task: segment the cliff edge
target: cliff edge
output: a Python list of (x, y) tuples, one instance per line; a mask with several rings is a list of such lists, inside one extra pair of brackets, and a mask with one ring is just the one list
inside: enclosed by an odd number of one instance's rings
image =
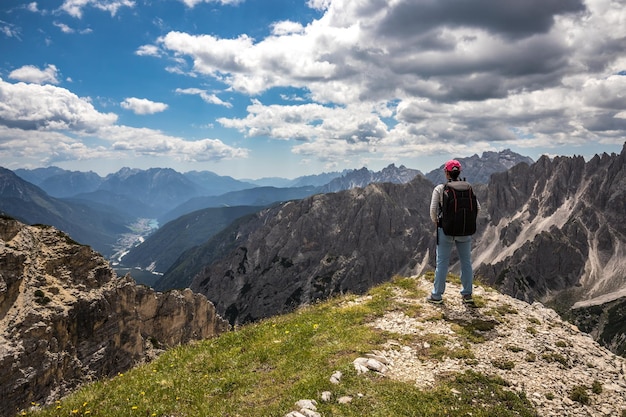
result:
[(0, 393), (3, 405), (0, 410), (0, 416), (9, 416), (33, 402), (46, 403), (62, 396), (82, 383), (101, 377), (114, 375), (153, 357), (161, 350), (175, 345), (214, 336), (229, 329), (228, 323), (217, 315), (213, 305), (203, 296), (187, 290), (158, 293), (148, 287), (137, 285), (129, 276), (118, 278), (105, 259), (89, 247), (76, 243), (65, 234), (50, 226), (28, 226), (8, 217), (0, 217)]

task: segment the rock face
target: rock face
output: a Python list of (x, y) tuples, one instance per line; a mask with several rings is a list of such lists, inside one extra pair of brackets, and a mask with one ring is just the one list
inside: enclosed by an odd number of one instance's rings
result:
[(562, 312), (574, 306), (601, 304), (624, 295), (626, 290), (626, 227), (623, 217), (626, 212), (626, 146), (620, 154), (596, 156), (587, 163), (582, 157), (548, 159), (544, 157), (531, 166), (521, 164), (506, 172), (493, 175), (485, 197), (490, 222), (484, 228), (474, 250), (474, 263), (478, 266), (476, 272), (507, 294), (529, 302), (536, 300), (554, 305)]
[(66, 393), (81, 383), (98, 377), (114, 375), (152, 357), (161, 349), (194, 340), (210, 337), (227, 330), (229, 325), (216, 314), (214, 307), (205, 297), (187, 290), (158, 293), (147, 287), (136, 285), (130, 277), (118, 278), (104, 258), (90, 248), (76, 243), (55, 228), (44, 226), (27, 226), (15, 220), (0, 217), (0, 382), (2, 401), (0, 416), (9, 416), (33, 402), (45, 403)]
[(207, 295), (215, 304), (220, 314), (232, 323), (242, 323), (289, 311), (298, 306), (345, 292), (362, 293), (374, 285), (388, 280), (393, 273), (420, 273), (428, 266), (431, 251), (434, 247), (434, 231), (429, 215), (429, 208), (432, 184), (423, 177), (419, 176), (407, 184), (375, 184), (342, 192), (316, 195), (303, 200), (290, 202), (265, 210), (228, 233), (236, 244), (230, 253), (208, 266), (194, 278), (192, 289)]
[(622, 356), (626, 357), (626, 296), (600, 305), (592, 305), (585, 307), (580, 307), (574, 308), (565, 316), (583, 331), (591, 335), (604, 346), (616, 353)]

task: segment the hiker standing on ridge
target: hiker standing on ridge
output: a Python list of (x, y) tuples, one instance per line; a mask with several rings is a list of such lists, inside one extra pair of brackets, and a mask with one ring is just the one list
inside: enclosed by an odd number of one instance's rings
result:
[(476, 219), (480, 206), (469, 183), (459, 179), (461, 171), (461, 163), (455, 159), (445, 162), (444, 169), (447, 182), (436, 186), (433, 190), (430, 207), (430, 216), (436, 227), (437, 233), (436, 266), (434, 288), (426, 300), (437, 305), (443, 303), (443, 295), (445, 288), (452, 246), (456, 246), (461, 266), (461, 281), (462, 287), (461, 294), (463, 302), (467, 304), (473, 304), (472, 292), (473, 286), (473, 273), (471, 259), (471, 248), (472, 236), (476, 230)]

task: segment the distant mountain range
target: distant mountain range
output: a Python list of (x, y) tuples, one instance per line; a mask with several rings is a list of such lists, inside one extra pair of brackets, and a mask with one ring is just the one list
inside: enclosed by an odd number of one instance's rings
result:
[[(144, 170), (124, 168), (103, 178), (93, 172), (68, 171), (57, 167), (15, 170), (16, 177), (3, 176), (4, 190), (14, 187), (23, 189), (18, 198), (0, 193), (0, 210), (25, 222), (51, 224), (67, 232), (78, 241), (91, 245), (107, 257), (126, 255), (124, 262), (132, 267), (151, 268), (164, 273), (170, 263), (183, 252), (205, 242), (225, 226), (225, 219), (232, 219), (252, 206), (260, 208), (279, 202), (301, 199), (315, 194), (333, 192), (385, 182), (404, 184), (422, 173), (418, 170), (392, 164), (377, 173), (365, 168), (305, 176), (290, 180), (278, 178), (242, 181), (205, 171), (193, 171), (182, 174), (166, 167)], [(486, 152), (481, 159), (476, 154), (470, 159), (474, 164), (464, 162), (468, 176), (479, 171), (498, 172), (508, 168), (504, 165), (496, 165), (493, 160), (528, 161), (526, 157), (505, 151), (498, 154)], [(196, 222), (183, 221), (149, 237), (146, 231), (136, 232), (134, 225), (137, 219), (157, 219), (160, 226), (193, 212), (211, 208), (220, 208), (194, 217)], [(182, 244), (183, 239), (170, 237), (177, 235), (190, 237), (189, 233), (176, 229), (182, 225), (206, 232), (201, 241), (195, 235)], [(166, 245), (155, 242), (166, 235), (170, 236)], [(134, 246), (146, 239), (142, 248), (133, 249), (128, 242)], [(482, 159), (488, 168), (482, 169), (480, 163)], [(166, 248), (165, 252), (149, 248)]]
[(83, 204), (51, 197), (40, 188), (22, 179), (11, 171), (0, 167), (0, 212), (26, 223), (52, 225), (66, 232), (76, 241), (88, 244), (98, 251), (104, 254), (109, 254), (119, 235), (130, 232), (129, 226), (135, 218), (112, 206), (100, 206)]

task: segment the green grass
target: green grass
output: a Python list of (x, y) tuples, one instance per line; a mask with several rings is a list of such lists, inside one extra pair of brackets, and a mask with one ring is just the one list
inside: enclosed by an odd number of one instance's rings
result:
[[(423, 298), (424, 294), (417, 290), (413, 280), (396, 276), (392, 282), (375, 288), (357, 304), (356, 296), (348, 295), (301, 309), (296, 312), (240, 327), (216, 338), (170, 349), (152, 362), (135, 368), (113, 378), (86, 385), (75, 393), (46, 408), (26, 410), (22, 415), (37, 416), (229, 416), (283, 416), (294, 409), (294, 403), (302, 398), (318, 400), (318, 411), (324, 416), (503, 416), (536, 416), (535, 411), (525, 397), (506, 390), (507, 383), (500, 378), (473, 372), (447, 375), (433, 389), (421, 390), (411, 384), (395, 381), (376, 373), (357, 374), (352, 364), (353, 360), (381, 347), (390, 338), (398, 338), (364, 324), (392, 310), (402, 310), (414, 316), (420, 311), (409, 303), (395, 304), (392, 294), (400, 290), (405, 298)], [(433, 350), (424, 360), (438, 360), (438, 339), (432, 337)], [(339, 385), (334, 385), (328, 379), (337, 369), (344, 374)], [(327, 403), (319, 401), (322, 391), (332, 391), (334, 400)], [(344, 395), (353, 396), (351, 404), (339, 404), (336, 399)]]

